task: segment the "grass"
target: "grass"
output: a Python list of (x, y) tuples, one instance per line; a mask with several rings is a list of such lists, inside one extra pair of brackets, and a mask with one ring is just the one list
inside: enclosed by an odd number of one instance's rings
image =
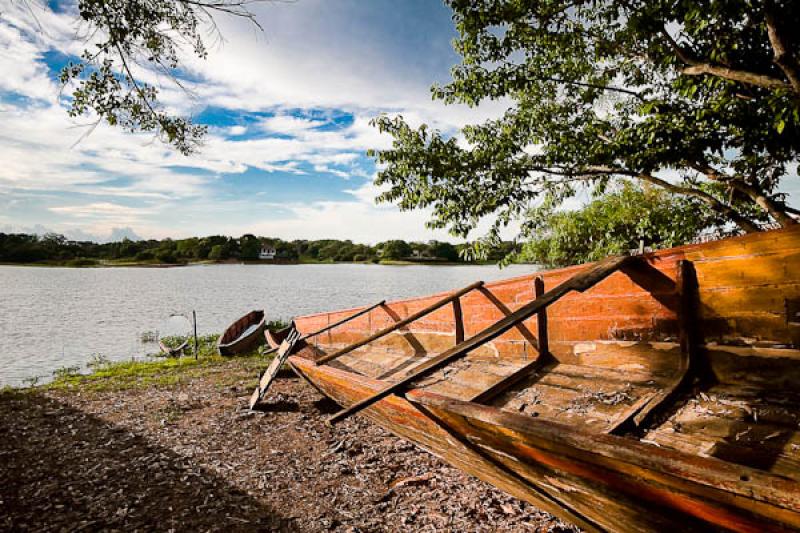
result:
[[(239, 370), (252, 371), (254, 376), (268, 364), (270, 357), (261, 355), (268, 349), (265, 345), (250, 353), (229, 357), (222, 357), (216, 353), (216, 345), (217, 335), (209, 335), (198, 338), (199, 351), (197, 359), (193, 354), (193, 338), (190, 344), (186, 356), (176, 357), (163, 356), (141, 360), (113, 361), (95, 354), (86, 366), (90, 373), (84, 373), (79, 366), (62, 367), (53, 372), (53, 380), (45, 384), (38, 384), (38, 380), (29, 380), (27, 389), (14, 389), (20, 391), (75, 390), (96, 392), (129, 390), (157, 386), (173, 386), (208, 372), (216, 372), (228, 367)], [(270, 323), (270, 329), (280, 329), (288, 324), (279, 321)]]

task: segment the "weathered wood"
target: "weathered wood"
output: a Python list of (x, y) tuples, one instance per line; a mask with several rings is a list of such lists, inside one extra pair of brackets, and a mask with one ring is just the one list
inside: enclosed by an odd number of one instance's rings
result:
[[(514, 457), (517, 467), (524, 470), (528, 463), (551, 466), (564, 475), (574, 475), (593, 483), (594, 489), (631, 497), (646, 505), (642, 512), (659, 513), (659, 507), (672, 508), (674, 522), (681, 525), (688, 515), (718, 526), (740, 531), (783, 531), (778, 523), (800, 528), (800, 493), (796, 482), (743, 466), (733, 465), (711, 458), (695, 457), (610, 435), (591, 435), (563, 424), (541, 421), (533, 422), (527, 417), (471, 403), (451, 399), (416, 389), (405, 396), (411, 401), (424, 405), (462, 433), (472, 437), (491, 450), (498, 450), (499, 456)], [(626, 530), (637, 529), (632, 522), (622, 522), (609, 529)]]
[(449, 350), (415, 367), (414, 372), (402, 380), (386, 387), (375, 395), (345, 409), (329, 418), (329, 423), (335, 423), (353, 414), (391, 394), (404, 390), (417, 379), (458, 358), (462, 357), (471, 350), (501, 335), (519, 322), (528, 318), (552, 304), (570, 291), (583, 291), (594, 285), (625, 265), (637, 259), (629, 256), (621, 256), (608, 259), (588, 268), (499, 321)]
[[(547, 309), (542, 309), (537, 314), (538, 350), (541, 356), (550, 356), (547, 326)], [(544, 294), (545, 288), (544, 278), (539, 276), (534, 279), (534, 287), (535, 297), (538, 298)]]
[(464, 341), (464, 326), (463, 315), (460, 301), (460, 297), (453, 300), (454, 328), (455, 326), (455, 343), (459, 344)]
[(429, 314), (447, 304), (456, 300), (465, 294), (483, 285), (483, 281), (478, 281), (443, 298), (431, 305), (390, 326), (375, 333), (332, 354), (320, 358), (316, 360), (316, 364), (324, 364), (369, 343), (374, 341), (419, 319)]
[(497, 382), (490, 387), (473, 396), (470, 401), (477, 403), (488, 403), (495, 398), (499, 396), (547, 364), (549, 357), (540, 355), (538, 358), (520, 368), (516, 371)]
[[(308, 339), (319, 335), (340, 326), (373, 310), (386, 304), (386, 300), (381, 300), (381, 301), (368, 307), (362, 309), (333, 323), (329, 324), (322, 328), (312, 332), (302, 335), (296, 342), (304, 341)], [(277, 351), (280, 345), (279, 343), (278, 345), (265, 352), (264, 355), (268, 355)], [(265, 329), (265, 336), (267, 336), (267, 340), (269, 343), (269, 331)], [(294, 328), (293, 324), (290, 328)]]
[[(706, 531), (724, 528), (740, 531), (800, 530), (800, 350), (790, 349), (797, 340), (796, 302), (800, 300), (800, 280), (797, 269), (800, 227), (650, 253), (580, 296), (569, 292), (547, 309), (548, 350), (556, 360), (539, 368), (524, 368), (537, 355), (520, 328), (536, 333), (541, 319), (533, 315), (465, 354), (459, 364), (444, 363), (401, 389), (405, 394), (390, 394), (360, 411), (365, 417), (439, 455), (448, 462), (544, 509), (555, 507), (546, 493), (573, 512), (573, 516), (556, 508), (551, 511), (569, 521), (577, 515), (609, 531)], [(442, 312), (413, 324), (390, 342), (379, 341), (345, 357), (335, 367), (314, 365), (313, 359), (360, 340), (389, 325), (385, 316), (331, 333), (319, 346), (302, 348), (293, 367), (343, 407), (354, 406), (415, 373), (426, 356), (450, 351), (457, 328), (456, 312)], [(556, 287), (586, 267), (573, 267), (491, 283), (459, 300), (466, 335), (487, 330), (528, 301), (536, 277), (541, 276), (547, 287)], [(681, 260), (693, 260), (699, 283), (693, 309), (685, 312), (688, 278), (677, 268)], [(402, 316), (436, 302), (439, 296), (388, 303), (387, 317)], [(297, 319), (301, 330), (309, 331), (346, 315), (347, 311)], [(638, 439), (604, 433), (622, 417)], [(695, 391), (686, 386), (685, 374), (710, 379)], [(469, 402), (490, 390), (492, 407)], [(351, 373), (348, 367), (386, 378), (382, 381)], [(438, 403), (420, 402), (421, 397), (436, 398)], [(405, 334), (416, 341), (409, 347)]]
[(678, 367), (670, 383), (662, 390), (641, 399), (617, 421), (609, 427), (608, 432), (617, 434), (646, 425), (667, 408), (681, 390), (685, 389), (701, 371), (701, 365), (707, 375), (708, 371), (700, 360), (702, 339), (697, 328), (698, 289), (696, 276), (692, 263), (686, 259), (678, 262), (677, 286), (679, 293), (679, 308), (678, 317), (680, 336), (680, 355)]
[[(800, 525), (800, 495), (797, 484), (759, 471), (709, 458), (700, 458), (619, 437), (586, 434), (582, 427), (544, 422), (467, 402), (459, 402), (415, 388), (404, 397), (391, 396), (365, 410), (364, 415), (388, 430), (417, 444), (455, 466), (568, 521), (576, 521), (564, 509), (553, 505), (533, 485), (555, 497), (606, 531), (706, 531), (722, 527), (742, 531), (780, 531)], [(294, 355), (289, 361), (298, 373), (313, 383), (326, 395), (343, 405), (354, 403), (380, 389), (383, 383), (325, 366), (317, 367), (309, 360)], [(444, 420), (473, 445), (466, 447), (412, 405), (420, 404)], [(470, 407), (470, 413), (462, 413), (450, 405)]]
[(277, 375), (280, 369), (287, 360), (295, 344), (300, 339), (300, 333), (293, 329), (289, 334), (282, 342), (275, 356), (266, 370), (261, 376), (258, 384), (251, 396), (249, 404), (251, 410), (259, 403), (266, 393), (270, 385)]
[(313, 332), (303, 335), (299, 340), (305, 340), (319, 335), (344, 324), (369, 312), (379, 307), (384, 306), (386, 302), (385, 300), (381, 300), (381, 301), (368, 307), (362, 309), (356, 312), (351, 315), (339, 320)]

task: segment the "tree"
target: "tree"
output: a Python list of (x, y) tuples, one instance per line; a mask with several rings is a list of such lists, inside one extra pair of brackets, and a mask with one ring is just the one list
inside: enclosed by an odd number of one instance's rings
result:
[(378, 244), (380, 251), (381, 259), (397, 260), (409, 257), (412, 253), (412, 247), (406, 242), (402, 240), (391, 240)]
[(449, 243), (440, 241), (433, 240), (428, 243), (430, 252), (433, 257), (443, 259), (452, 262), (457, 261), (458, 257), (458, 252), (455, 246)]
[(521, 222), (520, 238), (531, 237), (541, 205), (557, 206), (580, 193), (601, 193), (611, 182), (647, 183), (678, 196), (700, 201), (745, 232), (758, 231), (760, 222), (771, 220), (783, 226), (793, 225), (799, 211), (789, 206), (777, 187), (797, 159), (800, 136), (800, 41), (792, 32), (800, 23), (800, 3), (771, 1), (559, 0), (528, 2), (448, 0), (460, 36), (455, 45), (463, 61), (453, 69), (451, 83), (433, 88), (433, 96), (449, 103), (478, 104), (485, 100), (505, 98), (511, 107), (500, 117), (462, 128), (461, 139), (426, 127), (412, 127), (401, 117), (379, 116), (373, 123), (393, 137), (392, 149), (370, 152), (383, 167), (375, 181), (387, 190), (379, 199), (397, 203), (401, 209), (432, 208), (431, 228), (447, 228), (455, 235), (465, 237), (486, 217), (496, 217), (489, 231), (471, 250), (480, 255), (500, 241), (500, 229), (514, 221)]
[(213, 245), (207, 257), (212, 260), (217, 260), (226, 259), (229, 257), (226, 253), (225, 246), (220, 244), (216, 244), (218, 245)]
[(261, 241), (252, 234), (244, 234), (239, 240), (240, 254), (240, 258), (244, 260), (254, 260), (258, 259), (261, 248)]
[(247, 19), (260, 28), (248, 5), (258, 0), (77, 0), (77, 12), (83, 27), (77, 34), (85, 37), (86, 47), (78, 61), (69, 63), (60, 72), (60, 82), (71, 91), (69, 113), (72, 117), (91, 115), (111, 125), (118, 125), (129, 131), (152, 132), (184, 154), (195, 152), (206, 131), (206, 127), (195, 123), (189, 118), (177, 116), (159, 104), (158, 96), (159, 88), (143, 80), (167, 78), (183, 89), (177, 74), (181, 67), (181, 55), (185, 52), (204, 59), (207, 55), (204, 39), (216, 31), (213, 15), (224, 14)]
[(598, 260), (610, 255), (621, 254), (640, 247), (673, 246), (684, 244), (703, 231), (720, 226), (720, 216), (695, 198), (676, 197), (672, 199), (667, 191), (656, 187), (626, 183), (575, 211), (557, 211), (550, 209), (537, 218), (541, 227), (535, 238), (524, 244), (518, 254), (518, 259), (551, 267), (563, 266)]

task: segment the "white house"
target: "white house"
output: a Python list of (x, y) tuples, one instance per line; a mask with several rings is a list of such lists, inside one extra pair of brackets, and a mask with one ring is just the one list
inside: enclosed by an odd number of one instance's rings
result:
[(274, 259), (276, 255), (276, 250), (274, 246), (270, 245), (262, 245), (259, 255), (259, 259)]

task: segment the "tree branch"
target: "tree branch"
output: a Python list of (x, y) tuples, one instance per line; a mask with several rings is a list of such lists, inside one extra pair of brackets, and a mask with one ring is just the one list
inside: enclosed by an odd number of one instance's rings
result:
[(760, 231), (757, 224), (740, 213), (733, 207), (724, 203), (708, 193), (699, 189), (674, 184), (645, 172), (636, 172), (620, 168), (601, 165), (585, 167), (579, 171), (574, 171), (567, 169), (555, 169), (551, 167), (529, 167), (529, 171), (536, 171), (556, 175), (566, 176), (576, 181), (583, 181), (595, 179), (599, 176), (605, 176), (620, 175), (646, 182), (664, 189), (673, 193), (697, 198), (716, 210), (726, 215), (744, 231), (748, 233)]
[(800, 65), (794, 55), (791, 51), (785, 35), (782, 31), (781, 24), (773, 2), (768, 1), (765, 12), (766, 24), (769, 40), (774, 52), (774, 62), (779, 66), (786, 76), (795, 92), (800, 94)]
[(662, 33), (678, 58), (688, 66), (681, 70), (684, 75), (696, 76), (708, 74), (732, 81), (772, 89), (786, 89), (793, 90), (793, 86), (782, 80), (771, 76), (733, 68), (709, 62), (705, 62), (694, 57), (676, 42), (666, 29), (662, 28)]
[(734, 189), (744, 194), (756, 204), (763, 209), (776, 221), (783, 227), (797, 224), (797, 221), (786, 212), (786, 206), (769, 197), (760, 187), (750, 184), (741, 177), (729, 176), (704, 163), (691, 163), (690, 166), (708, 177), (711, 181), (724, 182)]

